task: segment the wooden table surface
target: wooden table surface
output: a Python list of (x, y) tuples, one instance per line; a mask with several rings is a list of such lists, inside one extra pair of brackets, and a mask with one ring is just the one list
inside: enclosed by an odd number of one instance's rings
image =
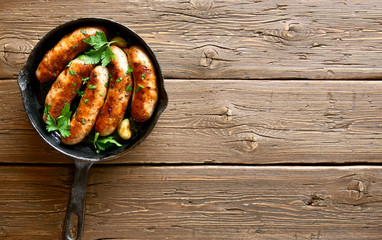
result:
[(102, 17), (115, 20), (132, 29), (144, 38), (156, 54), (161, 65), (169, 98), (169, 105), (152, 133), (140, 146), (127, 155), (116, 160), (97, 164), (90, 170), (87, 198), (84, 239), (355, 239), (382, 239), (382, 233), (382, 55), (382, 2), (370, 0), (358, 1), (335, 0), (331, 1), (265, 0), (243, 1), (192, 0), (188, 1), (111, 1), (103, 0), (63, 1), (1, 0), (0, 5), (0, 183), (0, 239), (60, 239), (69, 191), (73, 176), (73, 160), (50, 148), (36, 133), (25, 113), (16, 79), (33, 47), (49, 30), (69, 20), (85, 17)]

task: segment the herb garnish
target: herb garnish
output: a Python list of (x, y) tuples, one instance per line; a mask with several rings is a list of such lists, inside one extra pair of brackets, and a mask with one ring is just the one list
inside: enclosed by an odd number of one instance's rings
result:
[(115, 54), (111, 51), (110, 46), (114, 41), (108, 42), (104, 32), (96, 32), (96, 35), (89, 38), (83, 40), (83, 43), (84, 42), (92, 46), (94, 49), (88, 50), (90, 51), (85, 52), (85, 63), (88, 64), (98, 64), (101, 60), (101, 65), (106, 68), (107, 64), (112, 60), (110, 59), (115, 59), (114, 55)]
[(80, 32), (87, 35), (88, 33), (84, 30), (80, 30)]
[(72, 63), (74, 60), (71, 60), (66, 66), (66, 67), (70, 67)]
[(58, 130), (62, 136), (63, 138), (67, 137), (71, 135), (70, 130), (70, 120), (71, 116), (70, 105), (67, 103), (65, 103), (64, 107), (61, 112), (61, 115), (56, 119), (52, 117), (49, 113), (49, 109), (52, 105), (47, 104), (44, 110), (44, 112), (47, 116), (46, 124), (47, 124), (46, 128), (48, 132)]
[(69, 70), (69, 74), (73, 76), (74, 75), (79, 75), (75, 72), (77, 71), (71, 70)]
[(80, 91), (78, 88), (76, 91), (79, 96), (83, 97), (84, 95), (84, 91)]
[(86, 122), (84, 119), (83, 120), (82, 118), (81, 122), (84, 126)]
[(129, 68), (128, 69), (125, 74), (125, 76), (129, 75), (127, 74), (133, 72), (133, 69)]
[(123, 80), (121, 79), (124, 77), (119, 77), (121, 78), (116, 79), (116, 82), (118, 83)]
[(125, 90), (127, 91), (125, 92), (130, 92), (132, 89), (131, 85), (128, 85)]
[(115, 140), (113, 136), (111, 136), (111, 135), (101, 139), (98, 138), (100, 133), (96, 132), (94, 138), (94, 140), (90, 142), (93, 142), (97, 153), (106, 149), (107, 148), (112, 147), (110, 146), (116, 145), (120, 147), (121, 146), (123, 146)]
[(97, 86), (90, 84), (89, 83), (88, 89), (96, 89), (97, 87)]
[(89, 77), (85, 77), (87, 78), (82, 78), (83, 85), (84, 84), (86, 84), (89, 79)]
[(130, 129), (134, 132), (138, 132), (138, 131), (135, 125), (135, 121), (130, 117), (129, 119), (130, 125)]
[(144, 86), (142, 86), (142, 85), (138, 83), (138, 87), (135, 92), (136, 93), (140, 91), (140, 90), (144, 88)]
[(89, 100), (90, 99), (84, 99), (84, 103), (86, 104)]
[(142, 74), (141, 77), (142, 81), (145, 77), (145, 74)]

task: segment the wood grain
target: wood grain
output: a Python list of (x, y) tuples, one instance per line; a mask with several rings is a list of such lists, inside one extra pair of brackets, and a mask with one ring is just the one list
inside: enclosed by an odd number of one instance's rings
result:
[[(376, 167), (184, 167), (149, 167), (103, 166), (99, 165), (90, 170), (85, 221), (85, 239), (244, 239), (372, 239), (379, 239), (382, 233), (382, 167)], [(59, 239), (72, 173), (71, 167), (61, 166), (42, 167), (0, 166), (0, 235), (0, 239)]]
[(381, 30), (382, 2), (373, 0), (355, 1), (332, 0), (300, 1), (293, 0), (277, 1), (255, 0), (224, 1), (210, 0), (172, 1), (105, 1), (98, 0), (90, 1), (50, 1), (2, 0), (0, 6), (6, 14), (0, 15), (0, 70), (0, 79), (15, 78), (25, 62), (29, 53), (35, 44), (51, 29), (67, 21), (84, 17), (101, 17), (113, 19), (133, 29), (147, 41), (157, 55), (162, 67), (165, 78), (200, 79), (278, 79), (282, 78), (293, 79), (355, 79), (382, 78), (382, 60), (380, 47), (382, 43)]
[[(166, 110), (152, 133), (144, 143), (127, 155), (113, 162), (128, 163), (225, 163), (250, 164), (307, 163), (380, 163), (382, 155), (382, 94), (382, 82), (378, 81), (283, 81), (187, 80), (165, 80), (170, 101)], [(0, 162), (27, 163), (53, 163), (72, 162), (68, 158), (50, 148), (38, 135), (30, 124), (24, 111), (19, 91), (14, 80), (2, 80), (0, 84), (0, 111), (5, 114), (0, 115)]]
[[(127, 155), (113, 161), (96, 164), (90, 171), (87, 198), (84, 240), (93, 239), (238, 239), (242, 240), (265, 239), (330, 239), (339, 240), (380, 239), (382, 234), (382, 81), (381, 32), (382, 2), (370, 0), (358, 1), (238, 0), (136, 1), (74, 0), (54, 1), (2, 0), (0, 23), (0, 239), (14, 240), (25, 239), (60, 239), (62, 225), (73, 174), (72, 160), (54, 150), (40, 138), (27, 119), (15, 79), (35, 44), (51, 29), (67, 21), (84, 17), (102, 17), (115, 20), (134, 30), (146, 40), (155, 52), (161, 65), (170, 101), (168, 107), (150, 136), (142, 144)], [(340, 167), (335, 164), (348, 164), (352, 167)], [(290, 166), (312, 164), (319, 166)], [(258, 166), (264, 164), (276, 166)]]

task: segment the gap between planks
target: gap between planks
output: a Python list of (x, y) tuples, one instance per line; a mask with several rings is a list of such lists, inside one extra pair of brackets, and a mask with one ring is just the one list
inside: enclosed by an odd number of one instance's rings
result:
[[(229, 168), (254, 168), (258, 169), (262, 168), (267, 169), (275, 169), (279, 168), (286, 169), (331, 169), (353, 169), (364, 168), (375, 169), (382, 168), (382, 164), (378, 163), (315, 163), (301, 163), (297, 164), (291, 163), (260, 164), (249, 164), (245, 163), (241, 164), (237, 163), (206, 163), (202, 164), (198, 163), (178, 163), (180, 164), (172, 163), (127, 163), (125, 164), (120, 162), (116, 163), (109, 163), (106, 161), (99, 162), (95, 162), (91, 168), (104, 167), (119, 167), (129, 167), (134, 168), (138, 167), (157, 168), (176, 168), (180, 169), (185, 168), (222, 168), (220, 169)], [(64, 167), (73, 166), (75, 165), (72, 163), (15, 163), (0, 163), (0, 167), (7, 167), (11, 166), (18, 167)]]

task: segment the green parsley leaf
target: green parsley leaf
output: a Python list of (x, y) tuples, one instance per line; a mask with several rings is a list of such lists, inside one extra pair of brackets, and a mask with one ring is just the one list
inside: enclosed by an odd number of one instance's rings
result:
[(103, 67), (106, 67), (111, 61), (111, 59), (115, 59), (114, 54), (110, 48), (109, 46), (108, 46), (101, 56), (102, 56), (101, 59), (102, 57), (102, 61), (101, 63)]
[(49, 115), (49, 108), (52, 106), (49, 104), (48, 103), (44, 109), (44, 113), (47, 115)]
[(127, 91), (125, 92), (130, 92), (132, 89), (131, 85), (128, 85), (125, 90)]
[(128, 69), (125, 74), (126, 75), (129, 73), (133, 72), (133, 69), (129, 68)]
[(70, 67), (72, 63), (74, 60), (71, 60), (66, 66), (66, 67)]
[(141, 77), (142, 81), (145, 77), (145, 74), (142, 74)]
[(118, 83), (123, 80), (121, 79), (124, 77), (119, 77), (121, 78), (116, 79), (116, 82)]
[(56, 119), (53, 118), (49, 113), (49, 108), (51, 107), (48, 103), (44, 111), (44, 112), (47, 116), (47, 122), (46, 120), (47, 125), (46, 128), (48, 132), (58, 130), (62, 136), (63, 138), (70, 136), (70, 120), (71, 116), (70, 105), (67, 103), (65, 103), (64, 107), (61, 112), (61, 115)]
[(111, 51), (110, 46), (112, 42), (108, 42), (106, 36), (104, 32), (96, 32), (96, 35), (89, 38), (82, 40), (86, 43), (92, 46), (94, 48), (84, 53), (86, 54), (85, 63), (88, 64), (97, 64), (101, 61), (102, 66), (106, 67), (106, 65), (112, 60), (110, 59), (115, 59), (114, 55), (115, 54)]
[(80, 32), (86, 35), (89, 34), (84, 30), (80, 30)]
[(106, 82), (105, 85), (106, 88), (108, 88), (108, 82)]
[(75, 72), (77, 71), (71, 70), (69, 70), (69, 74), (73, 76), (74, 75), (79, 75)]
[(73, 87), (76, 87), (77, 84), (75, 83), (74, 82)]
[(58, 129), (57, 124), (56, 118), (55, 120), (51, 115), (48, 115), (46, 123), (47, 124), (46, 128), (48, 132), (54, 131)]
[(89, 38), (83, 40), (83, 42), (84, 42), (90, 45), (95, 49), (99, 49), (100, 48), (106, 44), (108, 43), (106, 36), (104, 33), (105, 32), (96, 32), (96, 35)]
[(86, 123), (87, 122), (83, 119), (82, 118), (81, 122), (84, 126)]
[(138, 88), (136, 89), (135, 93), (139, 92), (140, 90), (144, 88), (145, 87), (140, 84), (138, 84)]
[(97, 87), (97, 86), (89, 84), (88, 89), (96, 89)]
[(80, 91), (78, 88), (76, 91), (79, 96), (83, 97), (84, 95), (84, 91)]
[(57, 118), (59, 121), (59, 118), (65, 118), (70, 119), (71, 115), (70, 106), (68, 103), (65, 103), (64, 107), (61, 112), (61, 115)]
[(79, 44), (76, 44), (76, 45), (71, 48), (74, 49), (79, 46), (77, 45)]
[(86, 55), (84, 59), (85, 60), (85, 64), (99, 64), (97, 63), (101, 61), (101, 56), (103, 49), (100, 50), (96, 50), (92, 49), (88, 51), (84, 54)]
[(113, 136), (108, 136), (104, 138), (100, 139), (99, 137), (99, 133), (97, 132), (96, 131), (93, 142), (97, 153), (106, 149), (114, 145), (121, 147), (119, 146), (123, 146), (115, 140)]
[(90, 99), (84, 99), (84, 103), (86, 104), (89, 100)]
[(103, 97), (104, 96), (103, 93), (99, 93), (99, 95)]
[(84, 84), (86, 84), (89, 79), (89, 77), (85, 77), (87, 78), (82, 78), (83, 85)]

